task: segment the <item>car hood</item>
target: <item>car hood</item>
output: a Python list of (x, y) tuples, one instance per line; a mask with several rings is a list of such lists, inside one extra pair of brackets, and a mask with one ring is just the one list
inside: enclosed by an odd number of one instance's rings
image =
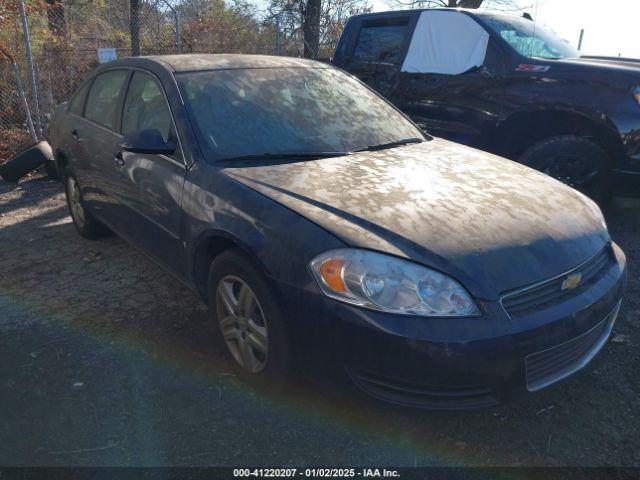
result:
[(477, 297), (496, 300), (501, 293), (555, 276), (576, 266), (599, 251), (609, 239), (599, 208), (586, 197), (553, 179), (514, 162), (440, 139), (382, 151), (357, 153), (349, 156), (285, 163), (244, 163), (222, 168), (223, 173), (289, 208), (326, 229), (351, 246), (371, 249), (410, 259), (445, 272), (457, 278)]

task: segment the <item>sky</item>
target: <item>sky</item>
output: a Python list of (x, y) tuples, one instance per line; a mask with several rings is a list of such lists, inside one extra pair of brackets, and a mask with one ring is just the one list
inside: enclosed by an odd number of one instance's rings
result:
[[(618, 56), (640, 58), (640, 0), (610, 0), (606, 2), (601, 0), (539, 0), (537, 7), (536, 0), (513, 0), (515, 4), (531, 14), (538, 22), (551, 29), (577, 47), (581, 29), (585, 30), (582, 48), (583, 53), (593, 55)], [(399, 8), (398, 3), (393, 0), (372, 0), (374, 12)], [(487, 4), (491, 8), (491, 0), (487, 0)]]

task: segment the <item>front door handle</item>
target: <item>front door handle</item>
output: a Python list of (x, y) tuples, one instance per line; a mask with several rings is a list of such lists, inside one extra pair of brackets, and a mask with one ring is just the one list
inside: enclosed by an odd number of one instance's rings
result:
[(124, 166), (125, 162), (123, 156), (122, 151), (117, 151), (113, 156), (114, 163), (119, 167)]
[(80, 138), (79, 135), (78, 130), (75, 128), (71, 130), (71, 134), (74, 139), (78, 140)]

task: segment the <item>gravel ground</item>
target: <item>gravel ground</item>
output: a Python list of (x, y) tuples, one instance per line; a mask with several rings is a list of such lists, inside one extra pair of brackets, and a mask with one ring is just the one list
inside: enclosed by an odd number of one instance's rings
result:
[(219, 352), (208, 341), (209, 324), (204, 306), (196, 296), (116, 237), (94, 242), (79, 238), (68, 216), (60, 184), (35, 176), (15, 187), (0, 181), (0, 403), (4, 419), (0, 423), (0, 465), (85, 465), (212, 465), (245, 466), (357, 465), (556, 466), (640, 466), (640, 270), (640, 207), (624, 202), (609, 218), (612, 235), (627, 253), (630, 266), (629, 290), (611, 342), (587, 370), (560, 385), (515, 403), (490, 410), (458, 413), (407, 411), (383, 407), (357, 395), (337, 395), (304, 383), (275, 398), (252, 392), (236, 380)]

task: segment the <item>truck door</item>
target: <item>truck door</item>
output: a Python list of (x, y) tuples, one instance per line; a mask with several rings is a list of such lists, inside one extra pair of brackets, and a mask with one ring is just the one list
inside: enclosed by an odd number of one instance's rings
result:
[(426, 11), (421, 13), (399, 75), (395, 89), (389, 99), (428, 132), (451, 140), (484, 149), (490, 141), (490, 133), (498, 121), (501, 108), (501, 96), (498, 80), (502, 69), (500, 52), (491, 40), (488, 32), (468, 14), (455, 11)]
[(355, 75), (383, 96), (390, 97), (397, 86), (402, 59), (409, 42), (409, 30), (410, 16), (393, 16), (389, 18), (364, 20), (360, 23), (360, 27), (352, 49), (353, 53), (342, 68)]

